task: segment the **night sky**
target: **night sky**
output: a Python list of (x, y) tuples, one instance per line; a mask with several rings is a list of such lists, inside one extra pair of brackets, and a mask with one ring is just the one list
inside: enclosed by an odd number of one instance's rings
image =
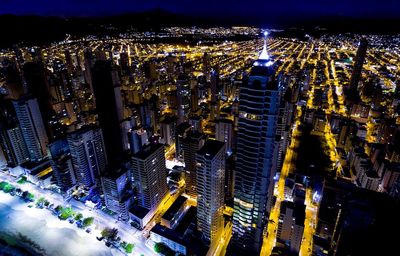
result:
[(298, 17), (343, 16), (358, 18), (391, 18), (400, 16), (400, 0), (291, 0), (278, 0), (274, 1), (262, 0), (243, 0), (241, 1), (233, 0), (122, 0), (0, 0), (0, 14), (15, 14), (19, 15), (28, 14), (33, 14), (51, 16), (103, 16), (146, 11), (154, 9), (160, 9), (178, 14), (185, 14), (199, 16), (215, 16), (219, 17), (232, 16), (250, 17), (255, 15), (260, 16), (281, 17)]

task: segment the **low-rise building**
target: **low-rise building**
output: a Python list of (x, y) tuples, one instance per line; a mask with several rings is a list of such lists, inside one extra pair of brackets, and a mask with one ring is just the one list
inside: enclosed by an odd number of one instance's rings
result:
[(161, 224), (171, 229), (171, 228), (175, 228), (177, 226), (178, 222), (182, 217), (184, 213), (187, 208), (187, 198), (183, 196), (179, 196), (172, 205), (164, 214), (161, 219)]

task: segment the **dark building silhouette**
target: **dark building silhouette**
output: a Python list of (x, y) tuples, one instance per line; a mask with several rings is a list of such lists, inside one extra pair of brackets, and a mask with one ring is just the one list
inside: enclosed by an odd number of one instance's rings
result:
[(358, 86), (358, 84), (361, 78), (362, 69), (366, 54), (368, 45), (368, 43), (365, 39), (361, 41), (360, 42), (360, 43), (355, 57), (353, 69), (351, 78), (350, 85), (351, 90), (356, 91)]
[(41, 62), (28, 62), (24, 64), (23, 69), (24, 78), (26, 83), (27, 92), (37, 99), (40, 111), (42, 115), (48, 137), (52, 138), (56, 135), (52, 129), (50, 128), (49, 123), (54, 113), (52, 108), (50, 91), (49, 90), (49, 85), (46, 76), (45, 68)]
[(95, 63), (92, 71), (93, 79), (93, 87), (96, 100), (96, 108), (98, 115), (99, 124), (102, 130), (106, 149), (107, 157), (110, 165), (117, 165), (122, 156), (123, 148), (122, 137), (120, 123), (123, 117), (122, 101), (119, 84), (118, 76), (116, 71), (112, 66), (112, 62), (100, 60)]

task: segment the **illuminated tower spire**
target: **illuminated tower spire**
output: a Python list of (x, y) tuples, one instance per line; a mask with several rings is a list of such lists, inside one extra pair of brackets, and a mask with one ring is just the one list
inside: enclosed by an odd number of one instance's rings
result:
[(264, 32), (264, 43), (263, 48), (258, 58), (258, 60), (269, 60), (270, 58), (270, 57), (267, 51), (267, 38), (268, 32)]

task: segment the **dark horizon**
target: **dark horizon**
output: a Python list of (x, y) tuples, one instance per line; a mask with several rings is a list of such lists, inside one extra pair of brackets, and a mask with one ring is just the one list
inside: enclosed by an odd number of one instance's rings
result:
[(216, 2), (210, 0), (189, 2), (181, 0), (174, 0), (166, 2), (157, 0), (147, 1), (138, 1), (114, 0), (111, 4), (105, 0), (62, 0), (57, 2), (45, 0), (32, 1), (24, 0), (16, 0), (0, 3), (0, 14), (51, 16), (68, 18), (71, 17), (106, 17), (111, 16), (146, 12), (154, 10), (162, 10), (177, 15), (185, 15), (193, 17), (230, 17), (234, 16), (242, 18), (251, 18), (258, 17), (268, 19), (285, 19), (285, 17), (296, 17), (300, 19), (309, 18), (315, 18), (327, 16), (337, 16), (362, 19), (399, 18), (400, 8), (400, 2), (392, 0), (364, 0), (349, 1), (341, 0), (335, 1), (329, 0), (324, 2), (313, 0), (298, 1), (294, 0), (289, 0), (270, 3), (266, 1), (251, 0), (238, 2), (239, 1), (225, 0)]

